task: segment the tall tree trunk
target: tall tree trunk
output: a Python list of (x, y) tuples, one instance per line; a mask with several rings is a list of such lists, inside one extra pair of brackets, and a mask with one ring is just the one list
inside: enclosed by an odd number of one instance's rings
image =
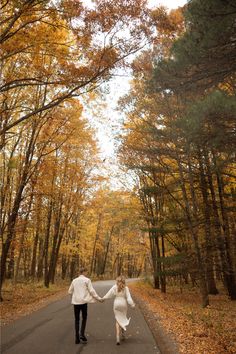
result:
[(166, 293), (166, 283), (165, 266), (164, 260), (165, 256), (165, 251), (164, 236), (165, 235), (161, 234), (162, 253), (162, 257), (163, 261), (162, 259), (161, 275), (160, 280), (161, 278), (161, 292)]
[(160, 272), (158, 266), (159, 266), (157, 261), (158, 259), (158, 246), (157, 248), (158, 242), (158, 235), (155, 235), (152, 229), (151, 231), (150, 229), (149, 233), (150, 245), (151, 253), (153, 268), (153, 272), (154, 288), (156, 289), (160, 289)]
[(47, 223), (45, 235), (44, 250), (43, 256), (44, 262), (44, 283), (45, 287), (49, 287), (50, 278), (49, 277), (48, 261), (49, 245), (50, 232), (51, 226), (52, 214), (53, 206), (53, 202), (51, 198), (49, 205), (47, 217)]
[(15, 263), (15, 244), (14, 240), (11, 244), (10, 253), (10, 257), (8, 265), (7, 270), (6, 278), (11, 279), (15, 278), (14, 277)]
[(36, 204), (36, 230), (34, 239), (32, 257), (31, 262), (31, 266), (30, 275), (33, 280), (35, 278), (37, 259), (37, 253), (39, 237), (41, 229), (41, 207), (42, 199), (39, 195), (35, 204)]
[(99, 213), (98, 218), (98, 220), (96, 232), (94, 242), (92, 256), (90, 270), (90, 274), (92, 274), (94, 273), (96, 268), (95, 264), (96, 260), (96, 248), (97, 242), (99, 238), (101, 226), (102, 214), (103, 213)]
[(219, 252), (221, 263), (221, 269), (220, 269), (223, 275), (223, 282), (226, 287), (227, 287), (229, 293), (230, 291), (230, 286), (231, 280), (229, 277), (229, 265), (227, 259), (224, 239), (222, 235), (221, 228), (221, 223), (219, 214), (218, 210), (218, 206), (216, 198), (215, 188), (214, 188), (212, 175), (209, 158), (209, 157), (206, 151), (204, 155), (205, 157), (206, 164), (207, 170), (207, 174), (208, 180), (211, 196), (212, 204), (212, 208), (214, 220), (214, 225), (217, 243), (217, 245)]
[(22, 199), (23, 192), (28, 181), (29, 170), (33, 156), (34, 147), (35, 141), (36, 127), (36, 123), (33, 127), (30, 138), (29, 143), (27, 147), (25, 157), (24, 164), (21, 177), (18, 186), (15, 196), (12, 209), (8, 221), (8, 225), (6, 239), (3, 243), (2, 248), (1, 261), (0, 284), (0, 297), (2, 301), (1, 291), (3, 283), (5, 279), (6, 271), (6, 263), (8, 254), (14, 235), (15, 231), (15, 227)]
[(39, 238), (38, 247), (38, 253), (37, 270), (37, 279), (38, 281), (43, 278), (43, 274), (44, 258), (44, 244), (42, 236)]
[(70, 263), (70, 278), (72, 281), (75, 275), (76, 267), (76, 257), (74, 256), (73, 255)]
[[(17, 193), (16, 196), (12, 210), (10, 217), (9, 215), (7, 234), (6, 239), (2, 246), (1, 263), (0, 285), (0, 291), (1, 291), (3, 283), (5, 279), (6, 271), (6, 263), (8, 254), (14, 235), (15, 226), (18, 214), (18, 212), (21, 202), (22, 198), (22, 194), (25, 186), (25, 181), (22, 181)], [(1, 299), (2, 301), (2, 297), (1, 295)], [(25, 177), (26, 179), (26, 174)]]
[(24, 221), (24, 225), (21, 236), (19, 246), (19, 253), (17, 259), (15, 275), (14, 280), (16, 284), (19, 270), (19, 268), (22, 255), (22, 251), (24, 246), (24, 242), (26, 231), (27, 231), (28, 219), (31, 211), (33, 199), (34, 197), (33, 190), (34, 192), (34, 186), (31, 191), (31, 194), (28, 206), (26, 215)]
[(224, 202), (224, 187), (223, 180), (219, 173), (217, 165), (215, 156), (213, 154), (213, 159), (214, 161), (217, 180), (219, 198), (220, 200), (220, 207), (222, 220), (222, 224), (224, 233), (225, 248), (226, 248), (227, 261), (229, 266), (229, 280), (228, 289), (231, 300), (236, 300), (236, 277), (235, 277), (233, 265), (230, 250), (230, 232), (229, 228), (228, 217)]
[(63, 280), (67, 277), (66, 276), (69, 264), (69, 259), (66, 255), (62, 255), (61, 268), (61, 276)]
[(104, 259), (102, 267), (101, 275), (105, 274), (106, 265), (107, 261), (108, 251), (109, 253), (109, 248), (113, 232), (114, 228), (114, 224), (111, 229), (109, 234), (109, 238), (108, 238), (106, 246), (105, 251)]
[[(199, 280), (200, 289), (202, 301), (202, 306), (205, 307), (209, 305), (209, 299), (207, 285), (205, 277), (205, 270), (203, 261), (198, 240), (198, 235), (191, 216), (191, 210), (187, 194), (183, 172), (183, 170), (179, 159), (177, 156), (178, 168), (179, 166), (180, 182), (181, 188), (184, 202), (185, 206), (185, 211), (187, 219), (187, 222), (189, 229), (193, 242), (196, 257), (197, 269)], [(193, 186), (191, 178), (190, 179), (190, 187), (193, 194), (194, 191)], [(194, 210), (196, 207), (193, 199)], [(191, 167), (191, 163), (190, 162), (189, 167)], [(190, 177), (191, 175), (191, 169), (190, 171)]]
[(208, 293), (214, 295), (218, 294), (218, 290), (217, 290), (214, 276), (213, 265), (213, 256), (214, 246), (211, 231), (211, 221), (210, 214), (211, 206), (209, 202), (208, 192), (203, 163), (201, 152), (198, 147), (198, 157), (200, 172), (200, 184), (201, 188), (200, 188), (202, 195), (203, 199), (204, 223), (205, 232), (206, 254), (206, 275), (208, 287)]
[(54, 273), (56, 256), (56, 252), (57, 242), (59, 237), (61, 218), (61, 205), (59, 214), (56, 219), (55, 224), (54, 230), (53, 241), (50, 257), (48, 273), (48, 280), (47, 278), (48, 285), (49, 287), (49, 283), (54, 281)]
[(55, 251), (55, 256), (53, 260), (52, 266), (51, 279), (52, 284), (56, 283), (55, 282), (55, 276), (56, 270), (59, 254), (60, 249), (63, 238), (65, 231), (65, 224), (60, 230), (58, 240)]
[(32, 256), (31, 265), (30, 275), (33, 280), (34, 280), (35, 276), (37, 260), (37, 252), (39, 237), (39, 230), (37, 227), (34, 239), (33, 248)]

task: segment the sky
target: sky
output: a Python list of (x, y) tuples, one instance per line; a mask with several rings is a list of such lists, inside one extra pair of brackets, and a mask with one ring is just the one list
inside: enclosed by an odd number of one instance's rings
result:
[(185, 0), (149, 0), (149, 6), (151, 7), (155, 7), (161, 4), (162, 5), (166, 6), (169, 9), (178, 8), (176, 7), (183, 6), (187, 1)]
[[(104, 161), (103, 166), (104, 171), (103, 172), (105, 176), (109, 172), (113, 175), (112, 179), (111, 184), (115, 187), (114, 185), (119, 184), (119, 178), (120, 172), (116, 158), (116, 138), (117, 132), (121, 126), (123, 118), (121, 114), (116, 109), (119, 98), (129, 91), (129, 80), (132, 78), (124, 77), (116, 77), (111, 80), (108, 85), (109, 90), (109, 94), (105, 94), (104, 98), (106, 106), (103, 110), (100, 111), (99, 118), (92, 119), (93, 125), (97, 131), (97, 135), (98, 145), (100, 149), (100, 158)], [(186, 4), (187, 0), (149, 0), (149, 7), (156, 7), (160, 5), (166, 6), (170, 10)]]

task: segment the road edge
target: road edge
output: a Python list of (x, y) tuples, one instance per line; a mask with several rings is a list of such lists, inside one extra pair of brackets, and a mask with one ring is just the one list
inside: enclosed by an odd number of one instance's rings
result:
[(152, 333), (157, 345), (159, 350), (160, 350), (161, 354), (179, 354), (179, 351), (178, 346), (176, 342), (172, 336), (160, 325), (160, 322), (158, 316), (150, 310), (149, 306), (145, 302), (145, 301), (138, 296), (138, 294), (133, 292), (132, 295), (136, 303), (139, 307), (143, 315), (145, 320), (149, 327)]

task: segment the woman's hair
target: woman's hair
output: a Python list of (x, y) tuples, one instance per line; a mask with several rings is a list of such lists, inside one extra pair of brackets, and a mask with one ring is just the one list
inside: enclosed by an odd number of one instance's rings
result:
[(117, 276), (116, 282), (118, 290), (118, 292), (122, 291), (125, 287), (126, 285), (125, 281), (125, 277), (123, 276), (119, 276), (118, 278)]

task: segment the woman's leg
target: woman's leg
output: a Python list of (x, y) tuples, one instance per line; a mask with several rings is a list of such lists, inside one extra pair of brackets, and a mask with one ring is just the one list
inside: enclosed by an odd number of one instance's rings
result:
[(125, 331), (122, 327), (121, 329), (121, 339), (124, 340), (125, 340)]
[(120, 343), (120, 327), (117, 321), (116, 322), (116, 342), (118, 346)]

